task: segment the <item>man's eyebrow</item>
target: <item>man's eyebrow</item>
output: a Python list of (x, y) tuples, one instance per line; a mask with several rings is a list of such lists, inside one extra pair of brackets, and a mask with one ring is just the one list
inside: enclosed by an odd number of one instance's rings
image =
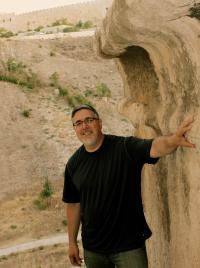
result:
[(84, 120), (79, 119), (76, 121), (74, 122), (83, 121), (86, 119), (91, 118), (95, 118), (97, 117), (88, 116), (83, 119)]

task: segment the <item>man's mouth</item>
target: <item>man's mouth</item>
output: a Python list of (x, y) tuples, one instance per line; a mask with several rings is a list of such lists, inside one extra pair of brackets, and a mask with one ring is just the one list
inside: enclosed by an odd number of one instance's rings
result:
[(82, 136), (90, 136), (92, 133), (92, 131), (86, 131), (82, 133)]

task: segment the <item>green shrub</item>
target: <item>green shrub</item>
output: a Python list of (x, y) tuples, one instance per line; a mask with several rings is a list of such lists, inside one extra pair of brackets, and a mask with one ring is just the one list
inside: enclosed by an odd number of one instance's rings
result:
[(44, 28), (44, 27), (40, 25), (39, 27), (38, 25), (38, 27), (34, 29), (34, 31), (39, 32), (40, 32), (40, 30)]
[(23, 110), (21, 114), (25, 117), (27, 118), (30, 117), (30, 110)]
[(37, 81), (34, 80), (34, 77), (30, 77), (26, 79), (30, 80), (28, 81), (21, 80), (12, 76), (8, 75), (1, 75), (0, 73), (0, 81), (4, 81), (12, 83), (20, 86), (30, 88), (28, 89), (33, 89), (35, 86), (35, 84), (39, 85)]
[(90, 89), (86, 89), (84, 92), (84, 94), (86, 97), (91, 96), (96, 96), (96, 94), (94, 93), (95, 92)]
[(57, 54), (53, 51), (51, 51), (50, 54), (50, 56), (55, 56)]
[(80, 94), (76, 95), (67, 96), (67, 100), (68, 104), (72, 107), (74, 107), (81, 104), (85, 104), (92, 105), (92, 103), (82, 95)]
[(85, 29), (86, 29), (94, 27), (93, 23), (91, 21), (87, 21), (83, 23), (82, 28)]
[(0, 37), (4, 38), (8, 38), (16, 35), (12, 32), (10, 31), (6, 31), (8, 32), (1, 33), (0, 36)]
[(88, 21), (82, 22), (80, 19), (77, 24), (76, 22), (75, 28), (76, 27), (80, 29), (86, 29), (94, 27), (93, 23), (90, 21)]
[(199, 20), (200, 20), (200, 3), (195, 3), (194, 6), (189, 9), (190, 13), (189, 16), (193, 18), (193, 17)]
[(53, 192), (52, 186), (49, 180), (47, 179), (49, 178), (45, 178), (45, 181), (43, 185), (43, 189), (40, 193), (40, 197), (43, 198), (47, 198), (52, 196)]
[(66, 98), (69, 106), (73, 107), (77, 106), (76, 105), (72, 96), (67, 96), (67, 98)]
[(50, 85), (53, 86), (58, 87), (59, 85), (59, 74), (56, 72), (54, 72), (49, 78), (51, 82)]
[(1, 258), (0, 256), (0, 261), (4, 260), (8, 260), (8, 257), (4, 256), (2, 256)]
[(1, 62), (0, 75), (0, 79), (1, 81), (5, 81), (16, 84), (20, 86), (25, 87), (32, 89), (36, 87), (41, 85), (41, 83), (38, 78), (37, 74), (36, 74), (30, 69), (27, 70), (27, 69), (26, 65), (21, 62), (18, 61), (13, 58), (9, 58), (6, 62), (2, 61)]
[(49, 178), (45, 178), (45, 182), (44, 182), (42, 191), (40, 193), (38, 198), (33, 202), (37, 209), (38, 208), (40, 210), (44, 210), (48, 207), (50, 206), (51, 197), (53, 193), (53, 189), (51, 184), (48, 179)]
[(67, 220), (65, 218), (62, 222), (63, 225), (66, 226), (67, 226)]
[(4, 75), (1, 75), (0, 73), (0, 81), (5, 81), (15, 84), (19, 84), (17, 79), (16, 78)]
[(66, 25), (70, 24), (66, 18), (64, 18), (60, 19), (61, 26), (62, 25)]
[(15, 34), (11, 31), (9, 31), (4, 28), (0, 28), (0, 37), (4, 38), (8, 38), (14, 36)]
[(15, 225), (11, 225), (10, 228), (12, 229), (16, 229), (18, 227)]
[(51, 26), (67, 25), (69, 24), (69, 23), (67, 19), (63, 18), (61, 19), (57, 20), (51, 24), (53, 25)]
[(31, 89), (32, 89), (38, 86), (41, 86), (41, 83), (36, 73), (32, 72), (32, 71), (30, 68), (29, 71), (26, 75), (26, 86)]
[(61, 86), (58, 86), (59, 94), (59, 96), (63, 96), (61, 97), (68, 95), (68, 90), (65, 88)]
[(59, 20), (57, 20), (51, 24), (53, 25), (51, 26), (59, 26), (60, 24)]
[(48, 203), (44, 202), (44, 200), (40, 198), (40, 199), (33, 200), (35, 201), (33, 202), (37, 209), (38, 208), (40, 210), (45, 210), (47, 208), (47, 204)]
[(77, 32), (81, 29), (75, 26), (70, 26), (72, 27), (67, 27), (63, 29), (63, 31), (64, 33), (69, 32)]
[(107, 85), (104, 83), (100, 83), (96, 85), (96, 90), (97, 96), (102, 97), (109, 97), (111, 96), (111, 92)]
[(76, 27), (81, 28), (82, 28), (83, 24), (83, 23), (80, 19), (79, 21), (76, 25)]
[(68, 27), (64, 28), (63, 31), (64, 32), (76, 32), (81, 30), (79, 29), (87, 29), (95, 26), (93, 24), (91, 21), (88, 21), (82, 22), (82, 20), (79, 20), (74, 26), (72, 23), (70, 27), (69, 25), (71, 24), (68, 24)]
[(21, 72), (25, 67), (26, 69), (26, 64), (25, 66), (22, 62), (18, 62), (13, 58), (9, 58), (6, 63), (7, 67), (7, 70), (10, 72)]

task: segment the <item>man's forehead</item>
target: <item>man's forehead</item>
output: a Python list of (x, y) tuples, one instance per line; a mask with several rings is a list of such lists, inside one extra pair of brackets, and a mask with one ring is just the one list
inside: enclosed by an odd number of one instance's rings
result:
[(96, 114), (94, 112), (88, 109), (82, 109), (78, 111), (77, 111), (73, 118), (73, 120), (81, 119), (86, 117), (89, 116), (93, 116)]

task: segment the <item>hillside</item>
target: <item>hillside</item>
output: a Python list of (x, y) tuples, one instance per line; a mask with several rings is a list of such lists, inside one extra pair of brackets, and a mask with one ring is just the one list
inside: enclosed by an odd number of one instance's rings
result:
[[(32, 79), (39, 81), (35, 88), (27, 88), (20, 81), (19, 85), (4, 81), (0, 81), (0, 103), (1, 107), (0, 122), (0, 142), (1, 146), (0, 163), (0, 247), (3, 247), (59, 233), (65, 232), (66, 227), (64, 206), (61, 201), (63, 180), (63, 173), (66, 161), (80, 144), (74, 134), (70, 118), (71, 109), (68, 96), (72, 98), (81, 94), (96, 107), (99, 111), (104, 123), (104, 132), (122, 135), (131, 135), (132, 128), (129, 122), (117, 112), (117, 105), (122, 94), (122, 83), (113, 60), (104, 60), (97, 57), (93, 50), (93, 37), (74, 38), (66, 37), (61, 39), (43, 40), (5, 40), (0, 42), (0, 52), (3, 63), (0, 68), (1, 79), (6, 68), (11, 69), (17, 68), (22, 72), (32, 73)], [(39, 200), (39, 196), (46, 178), (49, 180), (54, 190), (53, 196), (46, 201), (47, 208), (42, 210), (34, 200)], [(98, 90), (103, 84), (111, 93), (111, 97), (99, 96)], [(0, 267), (10, 267), (5, 262), (1, 260)], [(64, 95), (66, 90), (69, 95)], [(22, 268), (24, 266), (14, 266)]]

